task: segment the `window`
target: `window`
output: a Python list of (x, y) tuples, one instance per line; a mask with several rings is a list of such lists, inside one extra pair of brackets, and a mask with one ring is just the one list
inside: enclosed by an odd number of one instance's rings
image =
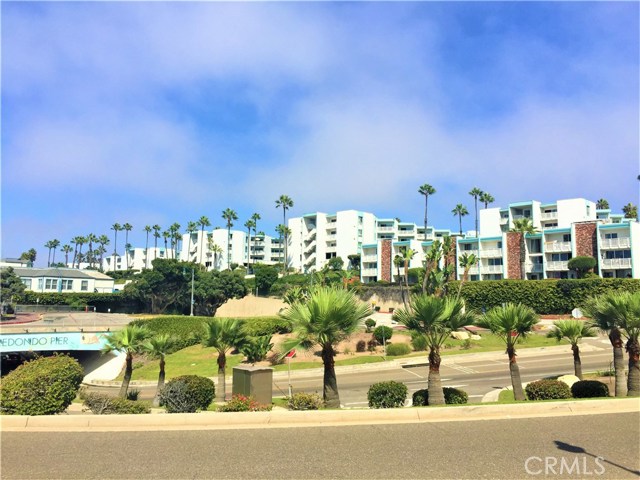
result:
[(614, 251), (607, 251), (605, 255), (606, 255), (605, 258), (610, 259), (631, 258), (631, 250), (618, 250)]
[(569, 234), (564, 234), (563, 237), (563, 241), (566, 242), (570, 242), (571, 240), (571, 235)]
[(44, 279), (40, 278), (38, 280), (38, 290), (42, 290), (43, 288), (43, 280)]
[(62, 279), (61, 282), (61, 290), (65, 291), (66, 290), (72, 290), (73, 288), (73, 280), (69, 279)]
[(542, 252), (541, 239), (531, 239), (530, 242), (530, 250), (529, 248), (530, 253), (540, 253)]
[(22, 283), (25, 285), (26, 289), (31, 289), (32, 281), (31, 279), (22, 279)]
[(497, 244), (497, 248), (500, 249), (502, 248), (502, 241), (498, 241)]
[(606, 233), (605, 235), (605, 239), (613, 239), (618, 238), (618, 233)]
[(58, 279), (46, 279), (45, 282), (45, 290), (57, 290), (58, 288)]
[(88, 280), (82, 280), (81, 283), (81, 291), (88, 291)]
[(552, 261), (568, 261), (570, 258), (570, 254), (568, 253), (553, 253), (552, 256)]
[(502, 258), (491, 258), (488, 260), (488, 264), (491, 266), (501, 266), (503, 265)]

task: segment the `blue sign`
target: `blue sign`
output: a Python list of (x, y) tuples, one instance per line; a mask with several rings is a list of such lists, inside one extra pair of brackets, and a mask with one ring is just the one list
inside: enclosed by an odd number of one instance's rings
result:
[(4, 334), (0, 335), (0, 352), (37, 351), (91, 350), (101, 350), (105, 343), (104, 334), (99, 332), (70, 332), (52, 333), (11, 334)]

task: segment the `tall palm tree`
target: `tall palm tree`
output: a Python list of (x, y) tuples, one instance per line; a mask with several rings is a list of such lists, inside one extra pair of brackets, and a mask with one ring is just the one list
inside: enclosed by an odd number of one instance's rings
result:
[(244, 223), (244, 227), (248, 228), (247, 229), (247, 266), (250, 267), (251, 265), (251, 247), (250, 243), (251, 235), (251, 229), (256, 227), (255, 222), (251, 218)]
[(526, 256), (526, 236), (537, 232), (530, 218), (514, 219), (514, 227), (509, 231), (519, 233), (520, 251), (520, 255), (521, 279), (525, 280), (527, 279), (525, 270)]
[(519, 368), (516, 359), (516, 345), (519, 339), (527, 336), (538, 322), (538, 316), (530, 307), (520, 304), (507, 303), (499, 307), (495, 307), (484, 314), (476, 323), (480, 327), (489, 329), (495, 335), (499, 336), (506, 343), (506, 352), (509, 358), (509, 364), (512, 386), (515, 400), (522, 401), (526, 399), (522, 386)]
[(222, 213), (222, 217), (226, 222), (226, 226), (228, 231), (227, 238), (227, 267), (230, 271), (231, 267), (231, 236), (230, 229), (234, 226), (233, 221), (238, 220), (237, 213), (233, 210), (227, 207)]
[(459, 217), (459, 232), (461, 236), (462, 234), (462, 217), (468, 215), (468, 211), (466, 207), (462, 204), (457, 204), (455, 208), (452, 211), (453, 215)]
[(93, 242), (97, 242), (98, 238), (95, 234), (91, 233), (90, 233), (86, 236), (86, 240), (88, 244), (88, 250), (86, 256), (90, 266), (92, 269), (95, 261), (95, 255), (93, 251)]
[(157, 244), (159, 237), (160, 239), (161, 233), (160, 235), (161, 227), (157, 224), (156, 224), (152, 226), (153, 231), (154, 243), (154, 261), (157, 257)]
[[(96, 238), (100, 248), (96, 250), (96, 255), (99, 255), (100, 260), (99, 269), (101, 271), (103, 271), (103, 256), (107, 251), (105, 247), (111, 242), (105, 233)], [(115, 264), (115, 259), (114, 257), (113, 271), (116, 271)]]
[(203, 264), (203, 249), (204, 231), (205, 227), (207, 227), (211, 226), (211, 224), (207, 216), (201, 216), (197, 223), (201, 228), (200, 247), (199, 246), (200, 256), (199, 264)]
[(256, 212), (251, 216), (251, 220), (255, 223), (253, 228), (254, 232), (254, 252), (255, 250), (257, 238), (257, 226), (258, 220), (262, 220), (260, 214)]
[(116, 269), (116, 258), (118, 254), (117, 253), (117, 235), (119, 231), (122, 231), (122, 227), (119, 223), (115, 223), (111, 226), (111, 230), (115, 231), (114, 232), (114, 242), (113, 259), (113, 263), (112, 267), (114, 272)]
[(129, 233), (133, 228), (132, 224), (126, 223), (122, 226), (122, 228), (125, 232), (125, 256), (126, 268), (128, 271), (129, 267), (129, 252), (130, 246), (128, 241), (128, 237)]
[(64, 244), (61, 249), (63, 253), (64, 251), (65, 257), (65, 267), (68, 267), (68, 262), (69, 252), (70, 254), (73, 250), (73, 248), (68, 244)]
[(393, 263), (397, 270), (397, 276), (400, 287), (401, 296), (403, 304), (407, 308), (407, 303), (405, 295), (404, 287), (401, 276), (401, 270), (400, 270), (403, 265), (404, 261), (402, 255), (398, 254), (393, 258)]
[(413, 296), (409, 308), (404, 308), (394, 312), (394, 319), (405, 326), (411, 331), (424, 335), (429, 347), (429, 364), (428, 387), (429, 405), (445, 404), (445, 400), (439, 371), (441, 362), (440, 349), (451, 333), (474, 322), (475, 316), (472, 312), (465, 312), (465, 306), (463, 300), (450, 298), (441, 298), (422, 294)]
[(148, 225), (147, 224), (144, 228), (145, 234), (146, 232), (145, 254), (145, 264), (144, 268), (148, 270), (148, 250), (149, 238), (149, 234), (152, 230), (152, 227)]
[(485, 209), (487, 209), (489, 204), (495, 202), (495, 198), (489, 193), (488, 192), (484, 192), (480, 195), (479, 199), (484, 205)]
[(214, 256), (213, 261), (213, 269), (218, 269), (219, 267), (220, 254), (222, 254), (224, 249), (214, 242), (213, 238), (209, 238), (208, 241), (208, 250), (213, 253)]
[(133, 366), (133, 355), (142, 352), (144, 343), (150, 334), (147, 329), (143, 327), (129, 324), (120, 330), (108, 334), (104, 337), (106, 342), (102, 350), (103, 354), (115, 351), (126, 354), (125, 373), (119, 394), (122, 397), (126, 397), (130, 381), (131, 381)]
[(179, 233), (181, 226), (177, 223), (173, 223), (169, 228), (171, 243), (173, 251), (173, 257), (171, 258), (178, 259), (178, 253), (179, 242), (181, 238), (181, 234)]
[[(402, 259), (404, 270), (404, 278), (405, 286), (407, 294), (407, 299), (408, 301), (409, 289), (408, 277), (409, 269), (409, 265), (411, 261), (417, 252), (410, 248), (405, 248), (402, 252)], [(405, 308), (407, 307), (407, 303), (405, 301)]]
[(428, 200), (429, 196), (436, 193), (436, 189), (429, 184), (424, 184), (420, 186), (418, 192), (425, 197), (424, 223), (424, 239), (426, 242), (427, 238), (428, 213)]
[(44, 245), (45, 248), (48, 248), (48, 258), (47, 267), (50, 267), (51, 265), (51, 251), (53, 247), (53, 241), (49, 240), (51, 241), (47, 241)]
[(609, 203), (606, 199), (602, 198), (596, 202), (596, 209), (609, 209)]
[(323, 398), (326, 405), (331, 408), (340, 408), (340, 401), (335, 370), (335, 347), (342, 341), (350, 336), (371, 313), (370, 307), (366, 304), (360, 302), (352, 291), (334, 287), (317, 287), (311, 291), (307, 300), (303, 302), (296, 302), (279, 315), (292, 324), (293, 338), (283, 344), (283, 353), (298, 347), (308, 350), (318, 345), (321, 349), (321, 356), (324, 366), (323, 389)]
[(205, 334), (203, 338), (203, 342), (206, 347), (212, 347), (217, 351), (218, 379), (217, 398), (224, 402), (226, 398), (226, 385), (225, 381), (226, 369), (226, 355), (230, 350), (241, 347), (245, 341), (246, 335), (242, 327), (241, 321), (229, 318), (225, 319), (214, 319), (206, 320), (204, 324)]
[[(281, 195), (275, 202), (276, 204), (276, 208), (282, 208), (283, 212), (283, 224), (286, 229), (286, 225), (286, 211), (294, 206), (294, 202), (289, 196), (285, 195)], [(284, 272), (286, 275), (288, 261), (287, 258), (287, 251), (288, 235), (287, 230), (284, 230), (284, 266), (285, 264)]]
[(162, 236), (164, 241), (165, 251), (166, 258), (169, 258), (168, 251), (169, 250), (168, 243), (170, 236), (171, 238), (171, 232), (168, 230), (166, 230), (162, 232)]
[(174, 338), (167, 334), (160, 334), (151, 338), (143, 344), (143, 350), (151, 358), (159, 359), (159, 373), (157, 387), (153, 402), (153, 406), (159, 406), (159, 394), (164, 385), (165, 379), (165, 364), (166, 355), (171, 352), (175, 344)]
[(577, 320), (560, 320), (554, 322), (555, 328), (547, 333), (547, 337), (557, 339), (559, 343), (564, 337), (570, 342), (574, 360), (574, 368), (575, 376), (581, 380), (583, 379), (580, 355), (579, 344), (582, 338), (593, 337), (597, 336), (593, 326), (583, 321)]
[(60, 244), (61, 242), (57, 239), (55, 239), (51, 241), (53, 243), (51, 243), (53, 251), (52, 264), (56, 265), (55, 264), (55, 260), (56, 250)]
[[(71, 241), (74, 245), (74, 254), (72, 263), (71, 268), (75, 268), (76, 261), (77, 259), (78, 253), (81, 253), (81, 249), (83, 244), (85, 241), (84, 237), (80, 236), (75, 236)], [(79, 264), (78, 267), (79, 269)]]
[(460, 298), (463, 284), (468, 281), (470, 269), (478, 263), (478, 257), (474, 254), (463, 253), (459, 260), (459, 264), (463, 271), (463, 275), (458, 288), (457, 298)]
[(478, 199), (482, 196), (484, 192), (475, 186), (469, 193), (474, 199), (475, 209), (475, 236), (477, 237), (479, 236), (478, 213)]

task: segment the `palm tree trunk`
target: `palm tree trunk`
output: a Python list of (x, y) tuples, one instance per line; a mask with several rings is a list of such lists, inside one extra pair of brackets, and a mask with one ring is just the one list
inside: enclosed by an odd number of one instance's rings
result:
[(165, 380), (165, 360), (163, 355), (160, 359), (159, 372), (158, 382), (157, 387), (156, 393), (154, 397), (152, 405), (155, 407), (159, 407), (159, 400), (160, 392), (164, 386)]
[(522, 401), (526, 400), (526, 398), (522, 386), (522, 382), (519, 370), (519, 367), (516, 361), (516, 357), (515, 348), (512, 346), (508, 346), (507, 351), (509, 358), (509, 365), (510, 373), (514, 395), (515, 401)]
[(430, 349), (429, 358), (428, 389), (428, 399), (429, 405), (444, 405), (445, 401), (444, 396), (439, 369), (441, 362), (441, 357), (437, 348), (432, 346)]
[(609, 333), (609, 338), (613, 348), (613, 361), (615, 373), (615, 397), (623, 397), (627, 395), (627, 384), (623, 348), (623, 342), (621, 334), (618, 328), (614, 326)]
[(459, 234), (462, 235), (462, 225), (461, 223), (462, 215), (459, 214)]
[(426, 243), (427, 239), (427, 225), (428, 217), (427, 219), (428, 211), (428, 195), (425, 195), (425, 206), (424, 225), (425, 230), (424, 233), (424, 240)]
[(632, 337), (628, 340), (626, 348), (629, 355), (629, 367), (627, 389), (628, 387), (627, 396), (640, 397), (640, 345), (637, 338)]
[(226, 382), (225, 378), (226, 370), (226, 356), (224, 352), (220, 352), (217, 359), (218, 369), (218, 384), (216, 394), (216, 398), (220, 401), (226, 401)]
[(132, 360), (133, 362), (132, 354), (128, 352), (126, 355), (126, 363), (124, 376), (123, 380), (119, 394), (120, 397), (126, 398), (126, 397), (131, 379), (132, 375)]
[(340, 401), (334, 363), (334, 355), (335, 353), (331, 345), (324, 345), (322, 351), (322, 358), (324, 366), (323, 391), (323, 397), (326, 407), (333, 408), (340, 408)]
[(572, 348), (573, 355), (574, 361), (574, 368), (575, 376), (579, 378), (579, 380), (583, 380), (580, 355), (579, 348), (577, 344), (573, 344), (571, 348)]

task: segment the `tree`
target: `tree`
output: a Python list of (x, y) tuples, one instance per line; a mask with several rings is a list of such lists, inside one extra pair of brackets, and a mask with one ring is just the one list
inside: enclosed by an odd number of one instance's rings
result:
[(32, 248), (27, 251), (22, 253), (20, 257), (20, 260), (26, 261), (32, 264), (32, 266), (35, 261), (37, 256), (37, 251), (33, 248)]
[(578, 278), (584, 278), (585, 274), (587, 273), (595, 267), (597, 263), (596, 259), (590, 256), (576, 256), (578, 257), (571, 258), (568, 262), (568, 266), (569, 270), (575, 271)]
[(600, 209), (605, 210), (611, 208), (609, 207), (609, 203), (606, 199), (602, 198), (596, 202), (596, 209)]
[(527, 218), (514, 219), (514, 227), (509, 231), (519, 234), (520, 251), (519, 260), (520, 258), (521, 275), (521, 279), (525, 280), (527, 279), (525, 270), (526, 256), (526, 235), (535, 234), (537, 231), (533, 225), (531, 219)]
[(268, 294), (273, 284), (277, 281), (278, 277), (278, 272), (276, 268), (272, 266), (258, 263), (254, 265), (255, 283), (259, 293)]
[(133, 355), (141, 353), (143, 350), (144, 343), (150, 334), (147, 329), (143, 327), (135, 325), (127, 325), (120, 330), (109, 333), (105, 336), (105, 344), (102, 350), (103, 353), (109, 353), (113, 351), (121, 352), (126, 354), (125, 371), (123, 380), (119, 394), (122, 397), (126, 397), (133, 370)]
[(169, 228), (171, 236), (171, 243), (173, 251), (172, 258), (177, 259), (178, 257), (178, 251), (179, 243), (182, 237), (180, 233), (180, 228), (181, 228), (180, 224), (174, 222)]
[(482, 196), (484, 192), (475, 186), (469, 193), (474, 199), (475, 209), (475, 236), (478, 237), (479, 235), (478, 212), (478, 199)]
[(226, 372), (226, 355), (231, 349), (240, 348), (245, 341), (246, 337), (240, 321), (236, 319), (212, 319), (206, 321), (204, 325), (205, 333), (203, 343), (206, 347), (213, 347), (218, 353), (217, 361), (218, 369), (218, 387), (216, 392), (219, 400), (226, 401), (226, 384), (225, 380)]
[(352, 291), (334, 287), (316, 287), (310, 293), (308, 300), (304, 302), (296, 302), (279, 315), (292, 324), (293, 339), (284, 343), (282, 352), (286, 353), (295, 348), (310, 349), (319, 345), (324, 368), (323, 387), (323, 398), (327, 407), (332, 408), (340, 408), (340, 402), (337, 381), (335, 371), (335, 347), (342, 341), (350, 336), (371, 313), (369, 306), (360, 302)]
[(490, 193), (486, 192), (482, 192), (482, 193), (479, 198), (480, 202), (484, 203), (485, 209), (487, 209), (489, 204), (495, 202), (495, 199)]
[[(242, 274), (231, 272), (227, 270), (221, 272), (217, 271), (198, 271), (195, 276), (194, 299), (194, 308), (196, 315), (205, 316), (214, 316), (218, 308), (230, 298), (242, 298), (247, 295), (248, 289)], [(185, 298), (185, 301), (189, 292), (187, 287)], [(186, 309), (186, 305), (182, 308)]]
[(330, 270), (333, 271), (338, 271), (343, 269), (344, 263), (343, 259), (340, 257), (332, 257), (327, 261), (327, 265)]
[(401, 296), (403, 304), (407, 308), (407, 303), (405, 295), (404, 287), (401, 276), (401, 270), (400, 270), (403, 265), (404, 261), (403, 260), (402, 255), (398, 254), (394, 256), (393, 263), (397, 270), (397, 277), (400, 288)]
[(51, 264), (51, 251), (53, 247), (53, 240), (49, 240), (51, 241), (47, 241), (44, 245), (45, 248), (48, 248), (48, 259), (47, 266), (48, 268)]
[(258, 220), (261, 220), (261, 216), (257, 213), (253, 213), (251, 217), (251, 219), (254, 223), (253, 227), (254, 233), (254, 252), (255, 252), (257, 237), (257, 224)]
[(626, 219), (636, 219), (638, 216), (638, 207), (631, 203), (629, 203), (621, 208), (625, 216)]
[(113, 258), (113, 262), (112, 267), (114, 272), (116, 269), (116, 257), (118, 256), (117, 249), (117, 235), (119, 231), (122, 231), (122, 227), (119, 223), (115, 223), (111, 226), (111, 230), (115, 231), (114, 232), (114, 243)]
[(361, 255), (359, 254), (351, 254), (347, 256), (349, 261), (348, 266), (348, 268), (354, 270), (360, 270), (361, 259)]
[(284, 237), (284, 250), (283, 248), (284, 256), (284, 267), (285, 275), (288, 267), (287, 247), (288, 241), (288, 229), (286, 229), (286, 211), (294, 206), (294, 203), (292, 199), (286, 195), (281, 195), (276, 201), (276, 208), (282, 208), (283, 212), (283, 224), (286, 230), (283, 230)]
[[(100, 260), (99, 268), (101, 272), (103, 269), (103, 256), (107, 251), (105, 247), (109, 244), (110, 241), (107, 235), (101, 234), (97, 239), (98, 244), (100, 245), (99, 249), (96, 249), (96, 255), (98, 255)], [(113, 271), (116, 271), (115, 264), (115, 256), (114, 258)]]
[[(17, 297), (23, 294), (26, 288), (23, 282), (15, 273), (14, 269), (11, 267), (6, 267), (0, 268), (0, 302), (2, 305), (2, 313), (13, 311), (13, 305)], [(6, 306), (11, 306), (10, 309)]]
[(75, 258), (76, 256), (77, 263), (77, 267), (79, 270), (82, 256), (83, 258), (82, 249), (83, 245), (88, 242), (87, 238), (82, 236), (77, 236), (73, 239), (78, 247), (78, 251), (77, 256), (74, 254)]
[(171, 352), (175, 345), (175, 339), (166, 333), (164, 334), (159, 334), (146, 341), (143, 345), (144, 352), (150, 357), (155, 359), (159, 359), (159, 372), (157, 388), (153, 401), (153, 406), (159, 406), (159, 394), (165, 382), (165, 359), (167, 354)]
[(214, 242), (213, 238), (209, 238), (208, 241), (208, 249), (213, 255), (213, 269), (219, 269), (219, 264), (220, 256), (223, 252), (222, 247), (221, 247)]
[(125, 232), (125, 256), (126, 268), (128, 271), (129, 267), (129, 254), (128, 254), (130, 247), (128, 240), (128, 236), (130, 231), (134, 228), (133, 227), (130, 223), (125, 223), (122, 227), (122, 228)]
[(86, 240), (88, 244), (88, 251), (86, 257), (89, 264), (90, 268), (94, 268), (95, 258), (95, 254), (93, 250), (93, 242), (97, 242), (98, 238), (95, 234), (91, 233), (87, 235)]
[(463, 253), (459, 260), (459, 264), (463, 271), (463, 275), (461, 280), (459, 284), (458, 290), (457, 297), (460, 298), (462, 287), (465, 282), (468, 281), (469, 273), (470, 269), (478, 263), (478, 257), (474, 254)]
[(204, 253), (203, 249), (204, 231), (205, 227), (207, 227), (211, 226), (210, 220), (205, 216), (201, 216), (197, 223), (201, 228), (200, 247), (199, 245), (200, 258), (199, 263), (203, 265), (203, 253)]
[(425, 197), (424, 223), (424, 240), (427, 241), (428, 214), (428, 200), (429, 196), (436, 193), (436, 189), (429, 184), (424, 184), (420, 186), (418, 192)]
[(564, 337), (570, 342), (574, 360), (574, 369), (575, 375), (581, 380), (583, 380), (580, 353), (578, 344), (582, 338), (593, 337), (597, 336), (593, 326), (583, 321), (577, 320), (560, 320), (554, 322), (555, 328), (547, 333), (547, 337), (557, 339), (559, 343)]
[[(157, 257), (157, 242), (160, 237), (160, 233), (161, 229), (160, 225), (156, 224), (152, 226), (153, 231), (154, 243), (154, 261)], [(153, 266), (153, 261), (152, 264)]]
[(515, 400), (520, 401), (526, 400), (522, 385), (519, 368), (516, 359), (516, 345), (519, 339), (527, 336), (538, 322), (537, 314), (529, 307), (521, 304), (506, 303), (502, 306), (493, 308), (483, 315), (477, 322), (478, 326), (489, 329), (494, 334), (500, 337), (506, 343), (506, 352), (509, 358), (509, 364), (512, 386)]
[(74, 250), (73, 249), (69, 244), (68, 244), (63, 245), (61, 249), (63, 253), (64, 251), (65, 257), (65, 267), (68, 267), (68, 261), (69, 253)]
[(453, 215), (459, 217), (459, 232), (461, 236), (462, 234), (462, 217), (468, 215), (468, 211), (466, 207), (465, 206), (461, 204), (457, 204), (455, 208), (452, 211)]
[(53, 243), (51, 243), (53, 251), (52, 263), (56, 264), (55, 263), (55, 260), (56, 250), (60, 245), (60, 241), (57, 239), (55, 239), (51, 241)]
[(146, 234), (145, 253), (145, 264), (144, 268), (147, 269), (149, 264), (148, 259), (148, 250), (149, 238), (149, 234), (152, 230), (151, 226), (148, 225), (144, 227), (144, 230)]
[(244, 227), (247, 228), (247, 264), (249, 268), (251, 265), (251, 246), (250, 242), (251, 236), (251, 229), (256, 227), (255, 222), (251, 218), (244, 223)]
[(427, 344), (429, 348), (429, 368), (428, 383), (429, 405), (445, 404), (439, 368), (441, 363), (440, 349), (453, 331), (472, 324), (475, 318), (473, 312), (464, 312), (464, 303), (461, 299), (443, 298), (422, 294), (413, 296), (409, 308), (403, 308), (394, 312), (394, 319), (405, 326), (411, 331), (424, 336), (427, 340)]
[(227, 233), (227, 268), (230, 269), (231, 267), (231, 260), (232, 256), (231, 251), (231, 236), (230, 229), (234, 226), (233, 221), (238, 220), (237, 212), (227, 207), (222, 213), (222, 218), (226, 221)]

